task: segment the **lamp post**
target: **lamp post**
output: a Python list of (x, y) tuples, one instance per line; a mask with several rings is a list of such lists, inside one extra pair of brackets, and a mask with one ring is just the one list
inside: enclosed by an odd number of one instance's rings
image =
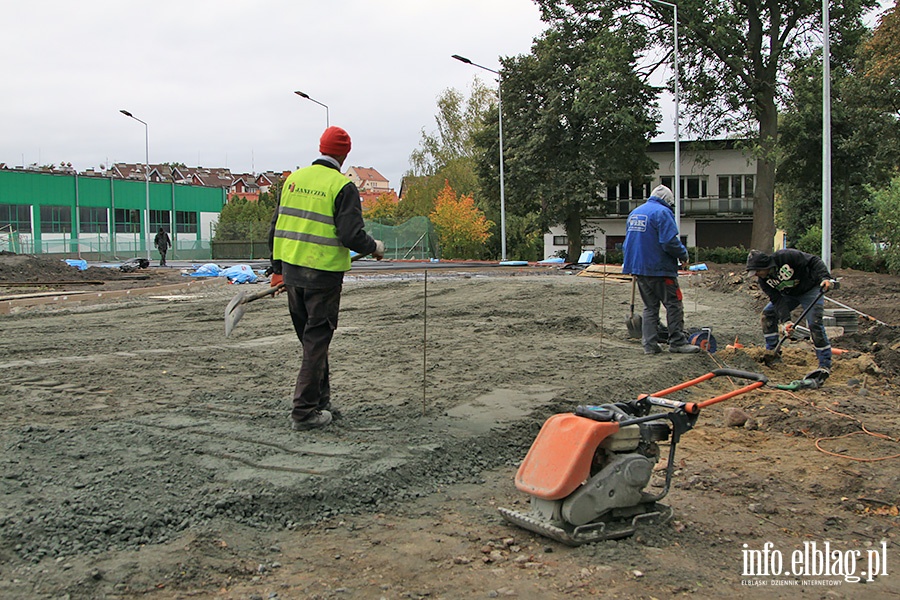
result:
[(326, 109), (326, 128), (330, 127), (329, 112), (328, 106), (312, 98), (307, 94), (301, 91), (295, 91), (294, 93), (299, 96), (303, 98), (311, 101), (322, 106)]
[(675, 131), (675, 147), (674, 180), (675, 216), (676, 226), (680, 234), (680, 215), (681, 211), (680, 182), (680, 132), (679, 99), (679, 73), (678, 50), (678, 13), (677, 4), (664, 1), (665, 0), (650, 0), (653, 2), (670, 7), (674, 10), (673, 18), (674, 28), (673, 32), (674, 46), (674, 93), (675, 113), (674, 117)]
[(502, 114), (502, 78), (500, 72), (475, 63), (469, 59), (458, 55), (452, 55), (452, 58), (467, 64), (477, 67), (495, 74), (498, 76), (498, 101), (499, 135), (499, 149), (500, 157), (499, 161), (500, 177), (500, 202), (501, 224), (501, 261), (507, 261), (506, 228), (505, 201), (504, 174), (504, 160), (503, 137)]
[(831, 193), (832, 184), (831, 161), (831, 106), (830, 99), (831, 93), (830, 70), (830, 28), (829, 5), (828, 0), (823, 0), (823, 136), (822, 149), (823, 155), (822, 178), (822, 248), (821, 257), (828, 270), (831, 270), (832, 202)]
[(121, 109), (120, 113), (143, 124), (145, 128), (145, 187), (146, 209), (146, 239), (145, 241), (148, 261), (151, 261), (149, 236), (150, 234), (150, 215), (149, 172), (149, 128), (146, 122), (136, 117), (127, 110)]

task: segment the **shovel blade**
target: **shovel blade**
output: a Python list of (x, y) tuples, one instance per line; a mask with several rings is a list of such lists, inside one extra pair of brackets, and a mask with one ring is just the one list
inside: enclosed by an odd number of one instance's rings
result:
[(626, 319), (626, 325), (630, 338), (638, 339), (642, 339), (642, 316), (633, 314)]
[(225, 334), (227, 338), (243, 315), (245, 310), (244, 305), (245, 292), (241, 291), (233, 297), (226, 307), (224, 316), (225, 328)]

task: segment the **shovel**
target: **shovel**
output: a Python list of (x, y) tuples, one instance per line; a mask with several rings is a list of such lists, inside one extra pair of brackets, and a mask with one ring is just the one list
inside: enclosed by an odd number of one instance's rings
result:
[(225, 335), (228, 337), (245, 312), (246, 304), (276, 293), (280, 291), (284, 288), (284, 283), (278, 285), (256, 293), (250, 294), (245, 291), (242, 291), (235, 295), (225, 308)]
[[(783, 343), (790, 337), (791, 333), (785, 333), (779, 340), (776, 346), (772, 351), (768, 351), (764, 359), (764, 363), (769, 366), (780, 361), (779, 351)], [(798, 318), (794, 323), (800, 323), (812, 308), (825, 293), (825, 291), (821, 290), (813, 302), (806, 307)]]
[(636, 280), (633, 275), (632, 280), (631, 300), (630, 309), (630, 314), (626, 321), (629, 337), (637, 339), (642, 339), (642, 316), (634, 314), (635, 300)]
[[(241, 291), (233, 297), (226, 307), (225, 312), (225, 335), (228, 337), (245, 312), (247, 304), (256, 300), (278, 293), (285, 287), (283, 283), (252, 294), (245, 291)], [(351, 257), (351, 262), (361, 259), (363, 255), (357, 254)]]

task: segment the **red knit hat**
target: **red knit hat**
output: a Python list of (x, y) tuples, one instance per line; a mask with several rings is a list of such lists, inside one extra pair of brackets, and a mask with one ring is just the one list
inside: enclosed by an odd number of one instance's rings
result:
[(350, 153), (351, 147), (351, 140), (349, 135), (343, 128), (332, 126), (327, 128), (320, 138), (320, 145), (319, 149), (322, 154), (332, 156), (344, 156)]

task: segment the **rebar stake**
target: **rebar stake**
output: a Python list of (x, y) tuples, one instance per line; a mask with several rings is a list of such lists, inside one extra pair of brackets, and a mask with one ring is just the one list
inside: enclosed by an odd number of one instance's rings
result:
[(426, 392), (427, 362), (427, 286), (428, 270), (426, 267), (424, 274), (424, 291), (423, 302), (424, 306), (423, 331), (423, 404), (422, 406), (423, 410), (422, 415), (425, 416), (426, 412)]

